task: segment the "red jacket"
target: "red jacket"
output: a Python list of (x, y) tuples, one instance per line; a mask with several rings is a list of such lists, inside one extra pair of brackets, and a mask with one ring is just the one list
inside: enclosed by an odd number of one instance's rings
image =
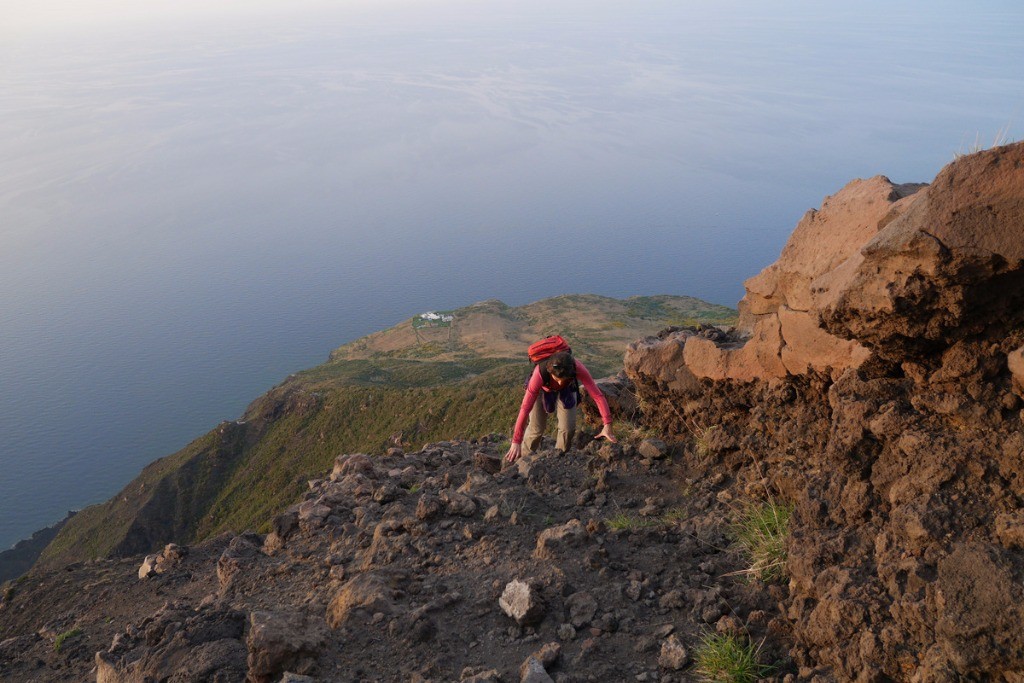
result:
[[(558, 387), (545, 387), (539, 365), (535, 369), (529, 381), (514, 429), (512, 442), (516, 444), (522, 443), (527, 422), (529, 415), (540, 395), (540, 391), (558, 391)], [(575, 360), (577, 379), (586, 389), (597, 405), (604, 424), (612, 424), (612, 419), (607, 401), (582, 362)]]

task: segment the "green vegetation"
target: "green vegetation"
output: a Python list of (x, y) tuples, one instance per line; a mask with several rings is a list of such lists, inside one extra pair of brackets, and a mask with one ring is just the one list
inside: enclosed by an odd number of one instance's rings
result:
[(733, 527), (733, 534), (738, 544), (744, 549), (749, 561), (747, 573), (765, 582), (782, 581), (786, 575), (786, 546), (789, 534), (789, 522), (792, 511), (792, 506), (781, 504), (773, 500), (759, 502), (751, 502), (741, 508)]
[(64, 643), (68, 640), (76, 637), (82, 634), (83, 632), (81, 628), (76, 627), (60, 634), (55, 638), (54, 649), (58, 653), (62, 648)]
[(627, 306), (627, 314), (635, 318), (666, 320), (670, 325), (685, 326), (694, 326), (699, 324), (726, 325), (736, 324), (736, 311), (728, 307), (715, 305), (690, 297), (676, 297), (654, 296), (652, 297), (634, 297), (626, 300)]
[(759, 679), (770, 676), (774, 671), (774, 666), (759, 663), (760, 646), (755, 646), (745, 638), (732, 634), (722, 634), (708, 633), (703, 638), (695, 653), (695, 669), (705, 680), (720, 683), (754, 683)]
[(546, 334), (560, 333), (572, 339), (573, 348), (597, 377), (619, 371), (625, 346), (641, 335), (652, 334), (675, 320), (708, 314), (702, 322), (722, 322), (736, 318), (733, 310), (686, 297), (643, 297), (621, 300), (591, 295), (565, 295), (514, 308), (492, 300), (454, 311), (450, 328), (415, 327), (409, 320), (336, 349), (327, 363), (298, 373), (253, 402), (239, 421), (225, 422), (176, 453), (153, 462), (110, 501), (87, 508), (70, 519), (39, 559), (37, 567), (52, 568), (76, 561), (146, 552), (170, 542), (195, 543), (225, 531), (268, 530), (272, 516), (302, 497), (308, 479), (322, 477), (341, 453), (379, 454), (395, 443), (412, 452), (431, 442), (508, 432), (522, 398), (522, 384), (531, 368), (525, 354), (527, 344)]
[(669, 525), (684, 521), (690, 517), (685, 510), (681, 508), (672, 508), (667, 510), (662, 514), (661, 519), (662, 523)]

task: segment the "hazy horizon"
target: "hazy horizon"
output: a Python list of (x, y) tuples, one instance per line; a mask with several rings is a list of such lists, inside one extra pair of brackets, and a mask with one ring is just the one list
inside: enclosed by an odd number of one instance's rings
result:
[(927, 182), (959, 151), (1021, 136), (1024, 8), (1008, 2), (863, 4), (839, 8), (803, 1), (775, 9), (758, 2), (692, 3), (393, 1), (327, 2), (43, 2), (4, 9), (0, 35), (0, 388), (0, 549), (76, 508), (109, 498), (152, 459), (175, 451), (222, 420), (236, 418), (247, 403), (291, 372), (319, 363), (338, 345), (428, 309), (450, 309), (493, 297), (515, 305), (558, 294), (585, 292), (612, 296), (682, 294), (735, 306), (745, 280), (773, 261), (801, 215), (854, 178), (883, 174), (898, 182)]

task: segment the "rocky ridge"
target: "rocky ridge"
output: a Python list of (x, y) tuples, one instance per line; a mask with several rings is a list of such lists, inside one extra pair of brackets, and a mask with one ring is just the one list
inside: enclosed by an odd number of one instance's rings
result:
[(883, 681), (1024, 680), (1024, 631), (1019, 627), (1024, 594), (1024, 282), (1024, 143), (963, 157), (942, 170), (928, 187), (895, 185), (883, 177), (853, 182), (802, 219), (777, 263), (747, 282), (739, 328), (730, 334), (679, 328), (635, 343), (626, 354), (626, 370), (648, 422), (670, 435), (699, 437), (707, 447), (690, 466), (725, 467), (733, 483), (763, 481), (774, 494), (795, 505), (789, 553), (789, 594), (782, 605), (794, 638), (792, 653), (804, 676), (833, 680)]
[(4, 680), (129, 682), (156, 681), (532, 681), (693, 681), (692, 652), (705, 631), (739, 632), (767, 640), (763, 654), (787, 666), (774, 607), (786, 590), (778, 585), (767, 591), (736, 573), (744, 559), (726, 540), (730, 496), (718, 488), (722, 481), (683, 470), (662, 441), (648, 440), (637, 447), (595, 443), (564, 454), (549, 449), (502, 468), (503, 438), (437, 443), (410, 454), (394, 448), (383, 456), (343, 455), (326, 478), (310, 481), (305, 499), (276, 516), (270, 534), (226, 535), (195, 547), (171, 546), (142, 560), (101, 560), (31, 577), (15, 588), (0, 608), (0, 675)]

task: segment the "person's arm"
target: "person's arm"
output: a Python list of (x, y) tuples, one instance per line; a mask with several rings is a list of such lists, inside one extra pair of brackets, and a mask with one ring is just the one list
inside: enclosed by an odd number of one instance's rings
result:
[(588, 393), (597, 405), (603, 424), (602, 430), (595, 438), (605, 438), (612, 442), (617, 441), (611, 429), (612, 419), (609, 406), (606, 399), (589, 372), (582, 362), (577, 359), (576, 364), (577, 377), (581, 384), (586, 388)]
[(514, 427), (512, 441), (510, 448), (506, 455), (508, 461), (513, 462), (521, 456), (521, 447), (528, 418), (538, 398), (543, 381), (539, 368), (536, 367), (527, 386), (517, 419)]

